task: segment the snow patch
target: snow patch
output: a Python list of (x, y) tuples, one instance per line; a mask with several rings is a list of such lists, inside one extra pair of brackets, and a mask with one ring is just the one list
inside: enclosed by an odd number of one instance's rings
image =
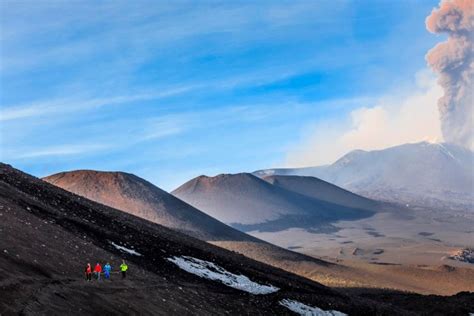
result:
[(460, 163), (458, 159), (444, 146), (443, 145), (438, 143), (439, 144), (437, 144), (443, 153), (457, 162)]
[(261, 177), (270, 176), (276, 175), (276, 170), (272, 169), (266, 169), (264, 170), (259, 170), (254, 172), (253, 175), (254, 175), (261, 178)]
[(115, 248), (119, 250), (127, 253), (131, 255), (140, 256), (142, 256), (143, 255), (139, 253), (132, 249), (127, 248), (114, 243), (115, 242), (110, 242)]
[(178, 257), (166, 258), (182, 269), (188, 272), (204, 278), (216, 281), (219, 281), (230, 287), (253, 294), (267, 294), (275, 292), (279, 290), (279, 288), (269, 285), (263, 285), (252, 281), (247, 277), (243, 275), (236, 275), (211, 262), (198, 259), (193, 257), (185, 256)]
[(284, 299), (279, 302), (279, 304), (300, 315), (307, 316), (347, 316), (347, 314), (341, 313), (342, 312), (332, 310), (326, 311), (316, 307), (312, 307), (304, 304), (300, 302), (294, 300)]

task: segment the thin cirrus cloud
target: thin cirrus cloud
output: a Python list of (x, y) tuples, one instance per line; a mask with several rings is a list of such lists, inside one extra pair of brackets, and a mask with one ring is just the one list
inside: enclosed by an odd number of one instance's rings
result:
[(1, 159), (25, 159), (46, 157), (53, 156), (60, 156), (79, 155), (87, 153), (95, 153), (102, 150), (106, 150), (111, 148), (111, 145), (97, 144), (67, 144), (63, 145), (39, 148), (25, 148), (22, 150), (16, 150), (13, 152), (8, 152), (4, 154), (6, 156)]
[[(46, 144), (43, 146), (34, 145), (27, 147), (22, 147), (10, 146), (10, 150), (5, 148), (0, 151), (0, 156), (1, 160), (15, 161), (28, 159), (53, 157), (57, 158), (65, 156), (73, 156), (76, 158), (83, 156), (95, 156), (105, 152), (109, 153), (117, 151), (125, 150), (130, 147), (144, 142), (156, 140), (179, 134), (187, 130), (185, 119), (178, 117), (167, 117), (148, 119), (137, 127), (131, 130), (124, 130), (115, 124), (100, 123), (96, 126), (90, 126), (83, 128), (79, 127), (75, 129), (77, 133), (83, 134), (86, 139), (85, 143), (77, 144), (74, 143), (50, 146)], [(122, 125), (131, 125), (134, 121), (122, 121)], [(94, 129), (93, 134), (88, 134), (88, 129)], [(94, 133), (99, 133), (101, 137), (96, 137)]]
[(205, 89), (207, 92), (212, 91), (222, 91), (250, 87), (256, 87), (269, 84), (293, 77), (305, 72), (305, 70), (311, 67), (314, 61), (307, 61), (301, 63), (296, 66), (281, 66), (239, 75), (233, 75), (218, 79), (210, 79), (206, 81), (198, 81), (179, 86), (166, 88), (153, 92), (140, 92), (134, 94), (92, 98), (74, 97), (61, 97), (54, 99), (34, 102), (25, 104), (15, 105), (6, 105), (0, 108), (0, 121), (7, 121), (16, 120), (40, 116), (54, 115), (99, 108), (105, 106), (123, 104), (140, 101), (158, 100), (174, 96), (182, 95)]
[[(286, 105), (276, 108), (270, 105), (246, 106), (240, 106), (231, 105), (223, 109), (210, 109), (198, 112), (188, 111), (145, 118), (116, 119), (112, 121), (100, 121), (87, 125), (75, 124), (64, 131), (72, 130), (77, 137), (81, 137), (92, 142), (100, 140), (100, 144), (88, 145), (72, 145), (50, 146), (46, 143), (43, 149), (38, 149), (36, 144), (18, 149), (14, 146), (3, 146), (14, 150), (3, 150), (2, 159), (11, 160), (50, 156), (54, 157), (84, 154), (92, 155), (105, 151), (120, 151), (139, 144), (178, 135), (192, 130), (203, 129), (203, 121), (207, 122), (205, 127), (222, 126), (240, 121), (252, 122), (265, 119), (281, 111)], [(82, 110), (86, 107), (93, 108), (100, 106), (147, 99), (148, 96), (118, 97), (111, 99), (97, 99), (86, 102), (69, 102), (72, 106), (67, 109), (59, 106), (62, 102), (57, 101), (49, 103), (45, 110), (44, 104), (22, 108), (24, 111), (12, 112), (3, 120), (12, 120), (11, 125), (22, 130), (26, 118), (36, 119), (39, 115), (53, 115), (63, 113), (70, 117), (70, 112)], [(38, 133), (43, 133), (44, 127), (40, 124)], [(1, 140), (11, 142), (9, 137)], [(53, 120), (59, 119), (56, 116)]]
[[(106, 54), (112, 51), (137, 47), (128, 57), (133, 60), (140, 60), (156, 57), (163, 48), (179, 45), (183, 41), (188, 41), (205, 36), (230, 33), (239, 34), (229, 48), (236, 44), (268, 38), (268, 34), (254, 31), (257, 25), (269, 30), (295, 24), (302, 20), (316, 19), (315, 15), (322, 15), (323, 10), (313, 10), (312, 16), (308, 14), (308, 7), (324, 7), (323, 3), (315, 5), (306, 3), (294, 4), (290, 10), (286, 4), (274, 4), (270, 6), (256, 3), (237, 6), (228, 3), (217, 6), (205, 5), (197, 6), (178, 4), (173, 8), (154, 3), (154, 10), (146, 10), (132, 4), (121, 2), (120, 5), (113, 6), (96, 4), (93, 11), (90, 6), (74, 5), (70, 7), (54, 6), (47, 10), (35, 6), (25, 7), (20, 11), (28, 18), (29, 24), (19, 22), (10, 18), (19, 14), (4, 15), (3, 29), (8, 29), (2, 39), (4, 49), (1, 67), (3, 71), (12, 71), (27, 70), (45, 63), (60, 64), (82, 61), (98, 54)], [(47, 41), (43, 44), (45, 49), (24, 46), (22, 39), (31, 40), (31, 33), (43, 35), (59, 29), (63, 30), (58, 43), (51, 44)], [(54, 21), (59, 17), (56, 23), (43, 23), (44, 15), (55, 14)], [(80, 37), (81, 31), (92, 26), (96, 28), (96, 32)], [(339, 19), (335, 14), (331, 19), (327, 19), (324, 23), (338, 23)], [(345, 8), (340, 2), (332, 6), (336, 12), (338, 7)], [(278, 32), (269, 32), (273, 37), (278, 36)], [(78, 12), (74, 15), (70, 10), (74, 8)], [(124, 15), (122, 10), (128, 10), (129, 14)], [(72, 37), (76, 37), (74, 41), (67, 40)], [(155, 50), (156, 45), (161, 50)]]
[(157, 92), (147, 93), (141, 93), (129, 95), (116, 96), (101, 98), (91, 98), (87, 99), (75, 98), (63, 98), (52, 100), (36, 102), (24, 105), (6, 106), (0, 109), (0, 121), (7, 121), (30, 118), (40, 116), (61, 114), (97, 108), (105, 106), (116, 105), (140, 101), (155, 100), (185, 93), (194, 88), (190, 86), (183, 86)]

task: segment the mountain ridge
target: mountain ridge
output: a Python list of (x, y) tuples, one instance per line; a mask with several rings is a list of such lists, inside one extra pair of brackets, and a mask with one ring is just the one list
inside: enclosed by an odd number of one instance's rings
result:
[(344, 206), (356, 208), (361, 208), (373, 210), (377, 210), (383, 207), (380, 202), (363, 197), (325, 181), (315, 177), (305, 176), (282, 176), (275, 175), (271, 176), (264, 176), (262, 179), (272, 184), (300, 194), (322, 200), (327, 202), (334, 203)]
[(249, 231), (256, 229), (263, 230), (281, 230), (290, 227), (309, 227), (321, 224), (327, 224), (336, 219), (346, 219), (366, 217), (372, 215), (372, 211), (353, 208), (344, 206), (312, 197), (306, 196), (282, 187), (276, 186), (249, 173), (239, 173), (237, 174), (223, 174), (213, 177), (201, 176), (190, 180), (173, 191), (172, 194), (212, 216), (234, 227), (238, 227), (240, 230)]
[(95, 201), (118, 209), (180, 231), (197, 238), (211, 240), (258, 241), (254, 238), (244, 234), (224, 224), (141, 178), (129, 173), (115, 171), (109, 172), (90, 170), (78, 170), (74, 171), (62, 172), (45, 177), (43, 180), (67, 190)]
[(474, 201), (473, 191), (474, 187), (473, 173), (474, 169), (474, 154), (471, 150), (456, 145), (445, 143), (436, 143), (421, 142), (417, 143), (404, 144), (383, 149), (370, 151), (355, 150), (348, 153), (329, 165), (313, 167), (295, 168), (282, 168), (258, 170), (252, 173), (260, 177), (271, 175), (287, 175), (314, 176), (366, 197), (386, 201), (423, 207), (431, 207), (461, 210), (472, 210)]

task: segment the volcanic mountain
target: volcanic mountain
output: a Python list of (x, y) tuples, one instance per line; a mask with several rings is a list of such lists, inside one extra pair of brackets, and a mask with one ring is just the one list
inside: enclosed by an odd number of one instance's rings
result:
[[(0, 285), (0, 315), (116, 314), (171, 315), (214, 315), (231, 314), (254, 315), (286, 315), (293, 311), (331, 315), (323, 311), (338, 311), (352, 315), (414, 315), (421, 314), (468, 315), (472, 294), (463, 293), (452, 297), (427, 296), (371, 290), (367, 295), (371, 299), (363, 298), (357, 294), (347, 295), (309, 280), (252, 260), (124, 212), (93, 202), (21, 172), (5, 164), (0, 164), (0, 267), (2, 274)], [(85, 281), (83, 275), (85, 263), (107, 262), (113, 265), (112, 281)], [(120, 280), (116, 271), (123, 258), (127, 261), (129, 268), (126, 280)]]
[(375, 199), (407, 204), (424, 207), (463, 210), (473, 210), (474, 198), (474, 152), (468, 149), (453, 144), (420, 142), (422, 143), (406, 144), (380, 150), (368, 151), (356, 150), (347, 154), (331, 165), (316, 167), (285, 169), (272, 169), (256, 171), (254, 174), (261, 177), (273, 175), (288, 175), (311, 176), (317, 177), (356, 193)]
[(80, 171), (62, 172), (43, 178), (43, 180), (76, 194), (97, 202), (132, 214), (203, 240), (256, 241), (256, 239), (224, 224), (179, 199), (155, 186), (149, 182), (132, 174), (121, 172), (107, 172), (88, 170), (78, 170)]
[(239, 174), (225, 174), (214, 177), (200, 176), (184, 184), (172, 192), (173, 195), (202, 210), (208, 214), (232, 226), (244, 231), (258, 230), (263, 231), (278, 231), (293, 227), (310, 228), (325, 225), (333, 221), (344, 219), (357, 219), (373, 215), (373, 211), (365, 209), (350, 207), (326, 201), (313, 197), (303, 195), (272, 184), (248, 173)]

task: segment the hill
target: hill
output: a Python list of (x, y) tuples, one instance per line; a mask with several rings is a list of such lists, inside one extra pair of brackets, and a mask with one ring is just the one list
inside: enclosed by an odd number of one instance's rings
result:
[(274, 175), (270, 176), (263, 176), (262, 179), (275, 186), (304, 195), (309, 197), (318, 199), (327, 202), (341, 205), (346, 207), (363, 209), (376, 211), (386, 207), (381, 203), (358, 195), (315, 177), (303, 176), (285, 176)]
[(145, 180), (132, 174), (121, 172), (108, 172), (89, 170), (77, 170), (79, 171), (62, 172), (43, 178), (43, 180), (76, 194), (97, 202), (126, 212), (184, 233), (203, 240), (210, 240), (257, 241), (256, 239), (232, 228), (220, 222)]
[(313, 229), (326, 226), (332, 222), (343, 219), (355, 219), (367, 217), (373, 215), (373, 211), (349, 207), (302, 195), (271, 184), (248, 173), (239, 174), (225, 174), (214, 177), (201, 176), (191, 180), (173, 191), (172, 194), (201, 210), (225, 223), (244, 231), (258, 230), (263, 231), (279, 231), (294, 227)]

